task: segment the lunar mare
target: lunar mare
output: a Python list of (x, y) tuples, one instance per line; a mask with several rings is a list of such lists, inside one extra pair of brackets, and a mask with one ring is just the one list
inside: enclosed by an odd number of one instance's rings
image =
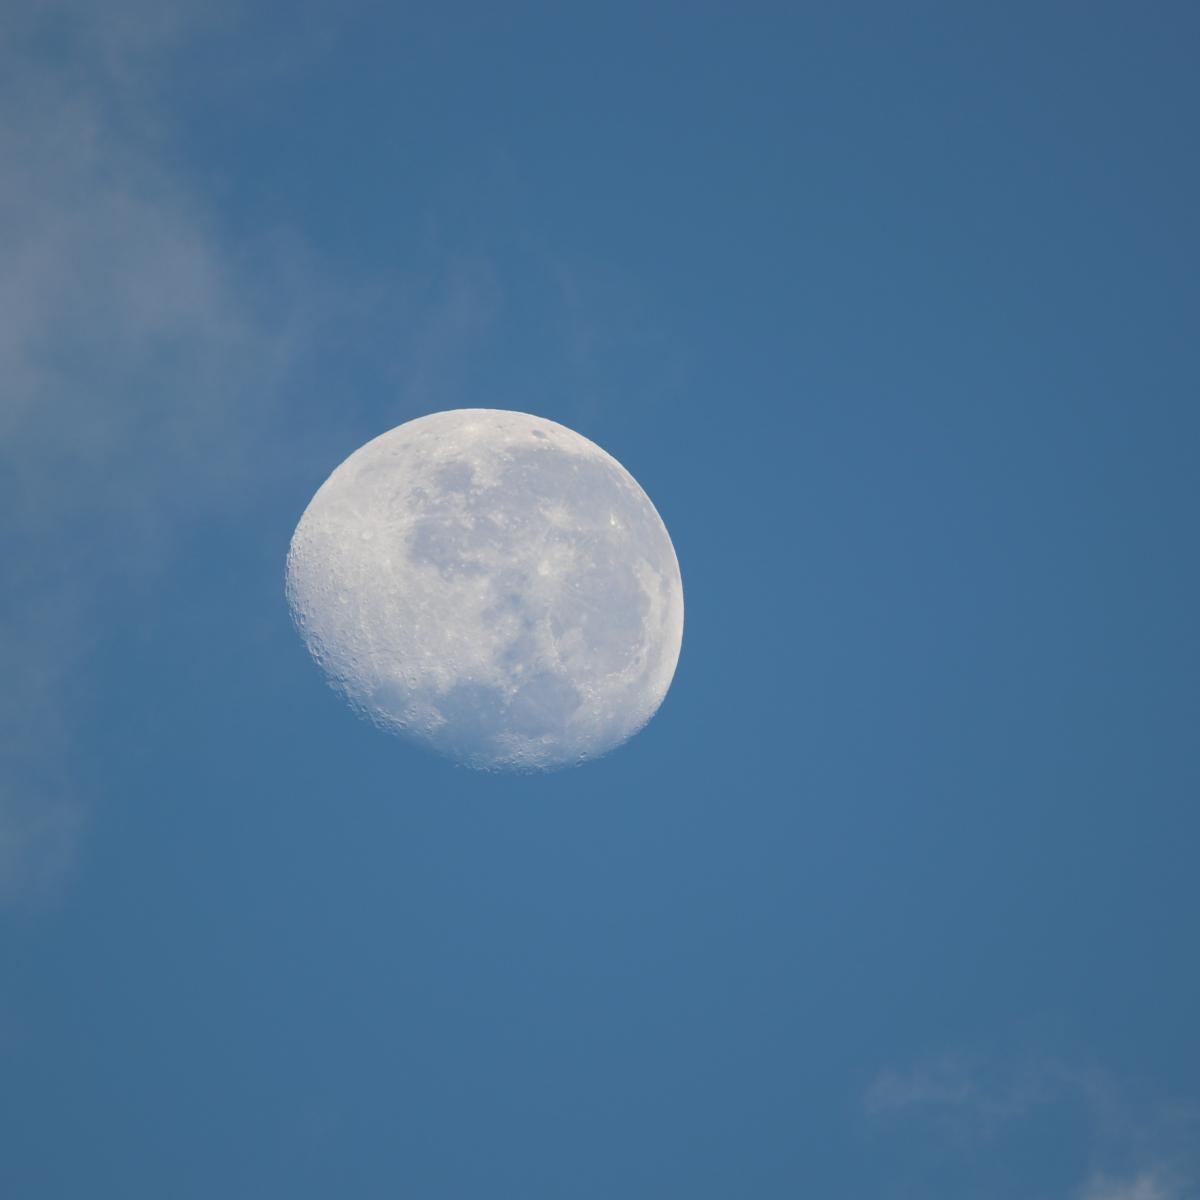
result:
[(660, 706), (673, 678), (683, 634), (683, 592), (677, 559), (666, 528), (643, 489), (615, 459), (582, 436), (545, 418), (504, 410), (468, 409), (432, 414), (391, 429), (351, 454), (318, 490), (297, 526), (288, 554), (286, 590), (293, 617), (314, 658), (354, 706), (376, 723), (476, 768), (551, 769), (595, 757), (622, 743), (645, 725)]

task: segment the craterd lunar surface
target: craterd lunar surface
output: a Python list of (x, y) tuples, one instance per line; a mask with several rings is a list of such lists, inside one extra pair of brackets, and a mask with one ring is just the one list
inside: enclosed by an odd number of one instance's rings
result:
[(418, 740), (470, 766), (487, 769), (549, 769), (596, 757), (625, 741), (653, 716), (670, 686), (679, 654), (683, 624), (683, 593), (676, 555), (661, 518), (633, 477), (600, 447), (560, 424), (519, 412), (467, 408), (424, 416), (377, 437), (347, 458), (316, 493), (297, 526), (288, 555), (286, 589), (293, 617), (315, 659), (352, 704), (380, 726)]

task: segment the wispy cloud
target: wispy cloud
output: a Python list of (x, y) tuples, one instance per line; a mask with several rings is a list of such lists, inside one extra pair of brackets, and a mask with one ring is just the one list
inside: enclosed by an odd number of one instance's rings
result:
[(1140, 1096), (1103, 1070), (1039, 1056), (1007, 1061), (988, 1056), (947, 1053), (898, 1069), (884, 1069), (868, 1085), (863, 1100), (866, 1113), (878, 1125), (900, 1126), (908, 1139), (929, 1138), (944, 1148), (966, 1149), (977, 1167), (991, 1156), (1012, 1161), (1011, 1144), (1051, 1121), (1078, 1131), (1079, 1182), (1063, 1200), (1186, 1200), (1197, 1193), (1189, 1189), (1200, 1180), (1195, 1148), (1200, 1141), (1200, 1110), (1190, 1104), (1169, 1103)]
[(978, 1087), (968, 1064), (960, 1058), (948, 1056), (902, 1071), (887, 1068), (873, 1080), (866, 1092), (865, 1103), (868, 1112), (875, 1113), (925, 1106), (944, 1106), (957, 1107), (974, 1104), (978, 1096)]
[(876, 1114), (913, 1109), (958, 1116), (989, 1125), (1023, 1115), (1033, 1107), (1053, 1097), (1059, 1089), (1058, 1072), (1043, 1064), (1034, 1071), (1027, 1067), (998, 1074), (986, 1061), (948, 1053), (904, 1070), (884, 1070), (872, 1082), (865, 1096), (867, 1111)]
[(45, 893), (68, 865), (85, 813), (66, 753), (92, 634), (89, 613), (106, 590), (155, 569), (168, 551), (173, 525), (185, 510), (225, 503), (250, 476), (255, 452), (279, 411), (312, 314), (299, 298), (280, 306), (278, 296), (304, 297), (306, 289), (277, 286), (302, 267), (294, 246), (233, 246), (213, 227), (202, 205), (167, 162), (153, 100), (155, 81), (173, 45), (192, 29), (194, 7), (133, 3), (99, 8), (59, 2), (37, 4), (8, 24), (0, 48), (0, 254), (0, 548), (7, 571), (0, 607), (0, 672), (0, 900), (18, 901)]
[(1080, 1193), (1080, 1200), (1186, 1200), (1185, 1192), (1175, 1184), (1168, 1181), (1156, 1171), (1143, 1171), (1132, 1177), (1123, 1179), (1115, 1179), (1105, 1176), (1099, 1176), (1091, 1180)]

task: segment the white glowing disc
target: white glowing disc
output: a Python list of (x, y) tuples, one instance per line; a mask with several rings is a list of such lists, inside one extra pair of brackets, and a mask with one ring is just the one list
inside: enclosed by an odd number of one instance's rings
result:
[(433, 414), (401, 425), (361, 447), (339, 466), (314, 496), (295, 530), (288, 557), (286, 588), (294, 619), (315, 659), (352, 704), (381, 726), (405, 734), (473, 767), (552, 769), (602, 754), (627, 740), (654, 715), (671, 684), (683, 635), (683, 594), (677, 558), (662, 519), (635, 480), (616, 460), (581, 435), (544, 418), (503, 410), (467, 409)]

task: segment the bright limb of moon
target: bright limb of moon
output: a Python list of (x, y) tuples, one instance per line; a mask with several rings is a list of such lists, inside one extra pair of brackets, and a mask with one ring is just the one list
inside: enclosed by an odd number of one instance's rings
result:
[(493, 409), (464, 409), (426, 415), (382, 434), (349, 456), (319, 489), (298, 523), (288, 554), (286, 591), (294, 619), (313, 656), (351, 703), (377, 724), (430, 746), (469, 766), (487, 769), (550, 769), (602, 755), (642, 729), (659, 707), (673, 678), (683, 635), (683, 594), (678, 562), (666, 528), (645, 492), (617, 461), (581, 434), (538, 416)]

